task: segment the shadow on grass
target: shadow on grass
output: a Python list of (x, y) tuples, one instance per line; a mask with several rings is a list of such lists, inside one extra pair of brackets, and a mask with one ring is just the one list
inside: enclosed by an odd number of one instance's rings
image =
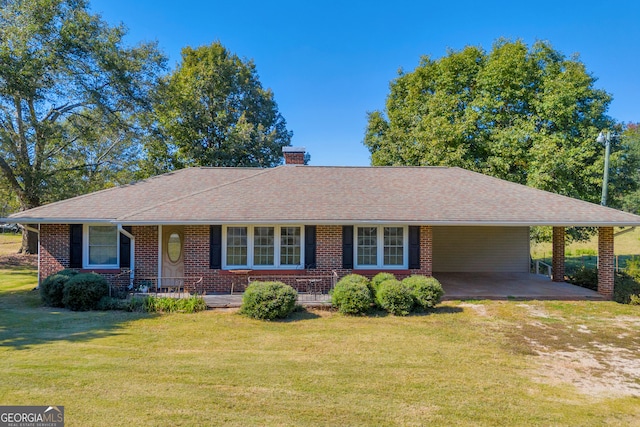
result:
[(155, 315), (144, 313), (133, 313), (118, 311), (99, 311), (75, 312), (59, 308), (42, 307), (38, 291), (15, 291), (0, 294), (0, 347), (10, 347), (17, 350), (26, 350), (35, 346), (59, 341), (78, 342), (115, 335), (129, 323), (142, 318), (148, 318)]
[(311, 320), (320, 318), (321, 316), (308, 310), (304, 307), (300, 307), (295, 310), (290, 316), (284, 319), (278, 320), (280, 322), (284, 323), (288, 323), (300, 321)]

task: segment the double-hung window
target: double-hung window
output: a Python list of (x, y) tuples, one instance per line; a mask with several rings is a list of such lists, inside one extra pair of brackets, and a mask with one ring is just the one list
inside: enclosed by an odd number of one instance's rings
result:
[(302, 227), (298, 226), (227, 226), (225, 229), (223, 250), (224, 268), (298, 268), (302, 267), (303, 258), (302, 253)]
[(85, 260), (84, 267), (89, 268), (119, 268), (118, 257), (119, 253), (119, 233), (116, 226), (106, 225), (85, 225), (84, 240), (84, 249), (85, 253), (83, 259)]
[(408, 262), (408, 249), (407, 228), (400, 226), (357, 226), (356, 231), (355, 260), (357, 268), (407, 268)]

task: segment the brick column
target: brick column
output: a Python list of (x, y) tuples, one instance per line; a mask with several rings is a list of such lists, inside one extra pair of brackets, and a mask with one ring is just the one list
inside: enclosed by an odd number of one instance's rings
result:
[(552, 280), (555, 282), (563, 282), (565, 274), (565, 227), (553, 227), (552, 250), (552, 265), (553, 273)]
[(420, 233), (420, 270), (419, 274), (422, 274), (428, 276), (432, 276), (432, 259), (433, 247), (432, 226), (421, 226)]
[(598, 283), (597, 292), (610, 300), (613, 296), (615, 271), (614, 268), (614, 248), (613, 227), (599, 227), (598, 232)]

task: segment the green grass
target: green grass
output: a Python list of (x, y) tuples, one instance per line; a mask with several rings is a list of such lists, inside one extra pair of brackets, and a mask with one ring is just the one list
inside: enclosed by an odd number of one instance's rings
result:
[[(29, 270), (0, 270), (0, 403), (7, 405), (65, 405), (66, 426), (159, 425), (400, 425), (630, 425), (640, 419), (640, 400), (627, 393), (611, 396), (592, 396), (577, 383), (551, 380), (545, 374), (555, 359), (538, 353), (543, 348), (546, 353), (587, 351), (604, 364), (609, 362), (603, 346), (621, 349), (619, 356), (640, 352), (640, 308), (605, 302), (447, 302), (430, 314), (398, 318), (392, 316), (348, 317), (329, 311), (302, 311), (286, 322), (265, 322), (248, 319), (230, 311), (156, 315), (115, 312), (76, 312), (40, 307), (34, 287), (35, 273)], [(600, 376), (600, 372), (580, 371), (583, 379)], [(640, 378), (627, 373), (625, 378), (640, 386)]]
[(12, 255), (17, 253), (20, 248), (22, 238), (21, 234), (11, 233), (0, 233), (0, 256), (5, 255)]

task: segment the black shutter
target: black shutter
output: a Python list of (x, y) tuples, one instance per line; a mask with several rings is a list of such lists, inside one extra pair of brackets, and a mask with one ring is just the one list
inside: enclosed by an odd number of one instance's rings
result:
[(342, 247), (342, 267), (345, 269), (352, 269), (354, 264), (353, 263), (353, 242), (354, 226), (343, 226), (342, 235), (343, 244)]
[(221, 261), (222, 259), (222, 225), (210, 225), (210, 269), (221, 269), (222, 265)]
[(316, 226), (305, 226), (305, 268), (314, 269), (316, 268)]
[[(131, 243), (130, 238), (120, 232), (120, 268), (127, 268), (127, 269), (131, 267)], [(126, 231), (131, 234), (132, 228), (131, 226), (123, 226), (122, 228)]]
[(409, 226), (409, 269), (420, 269), (420, 226)]
[(70, 268), (82, 268), (83, 261), (82, 258), (82, 239), (83, 228), (82, 224), (72, 224), (68, 227), (70, 227), (69, 265)]

